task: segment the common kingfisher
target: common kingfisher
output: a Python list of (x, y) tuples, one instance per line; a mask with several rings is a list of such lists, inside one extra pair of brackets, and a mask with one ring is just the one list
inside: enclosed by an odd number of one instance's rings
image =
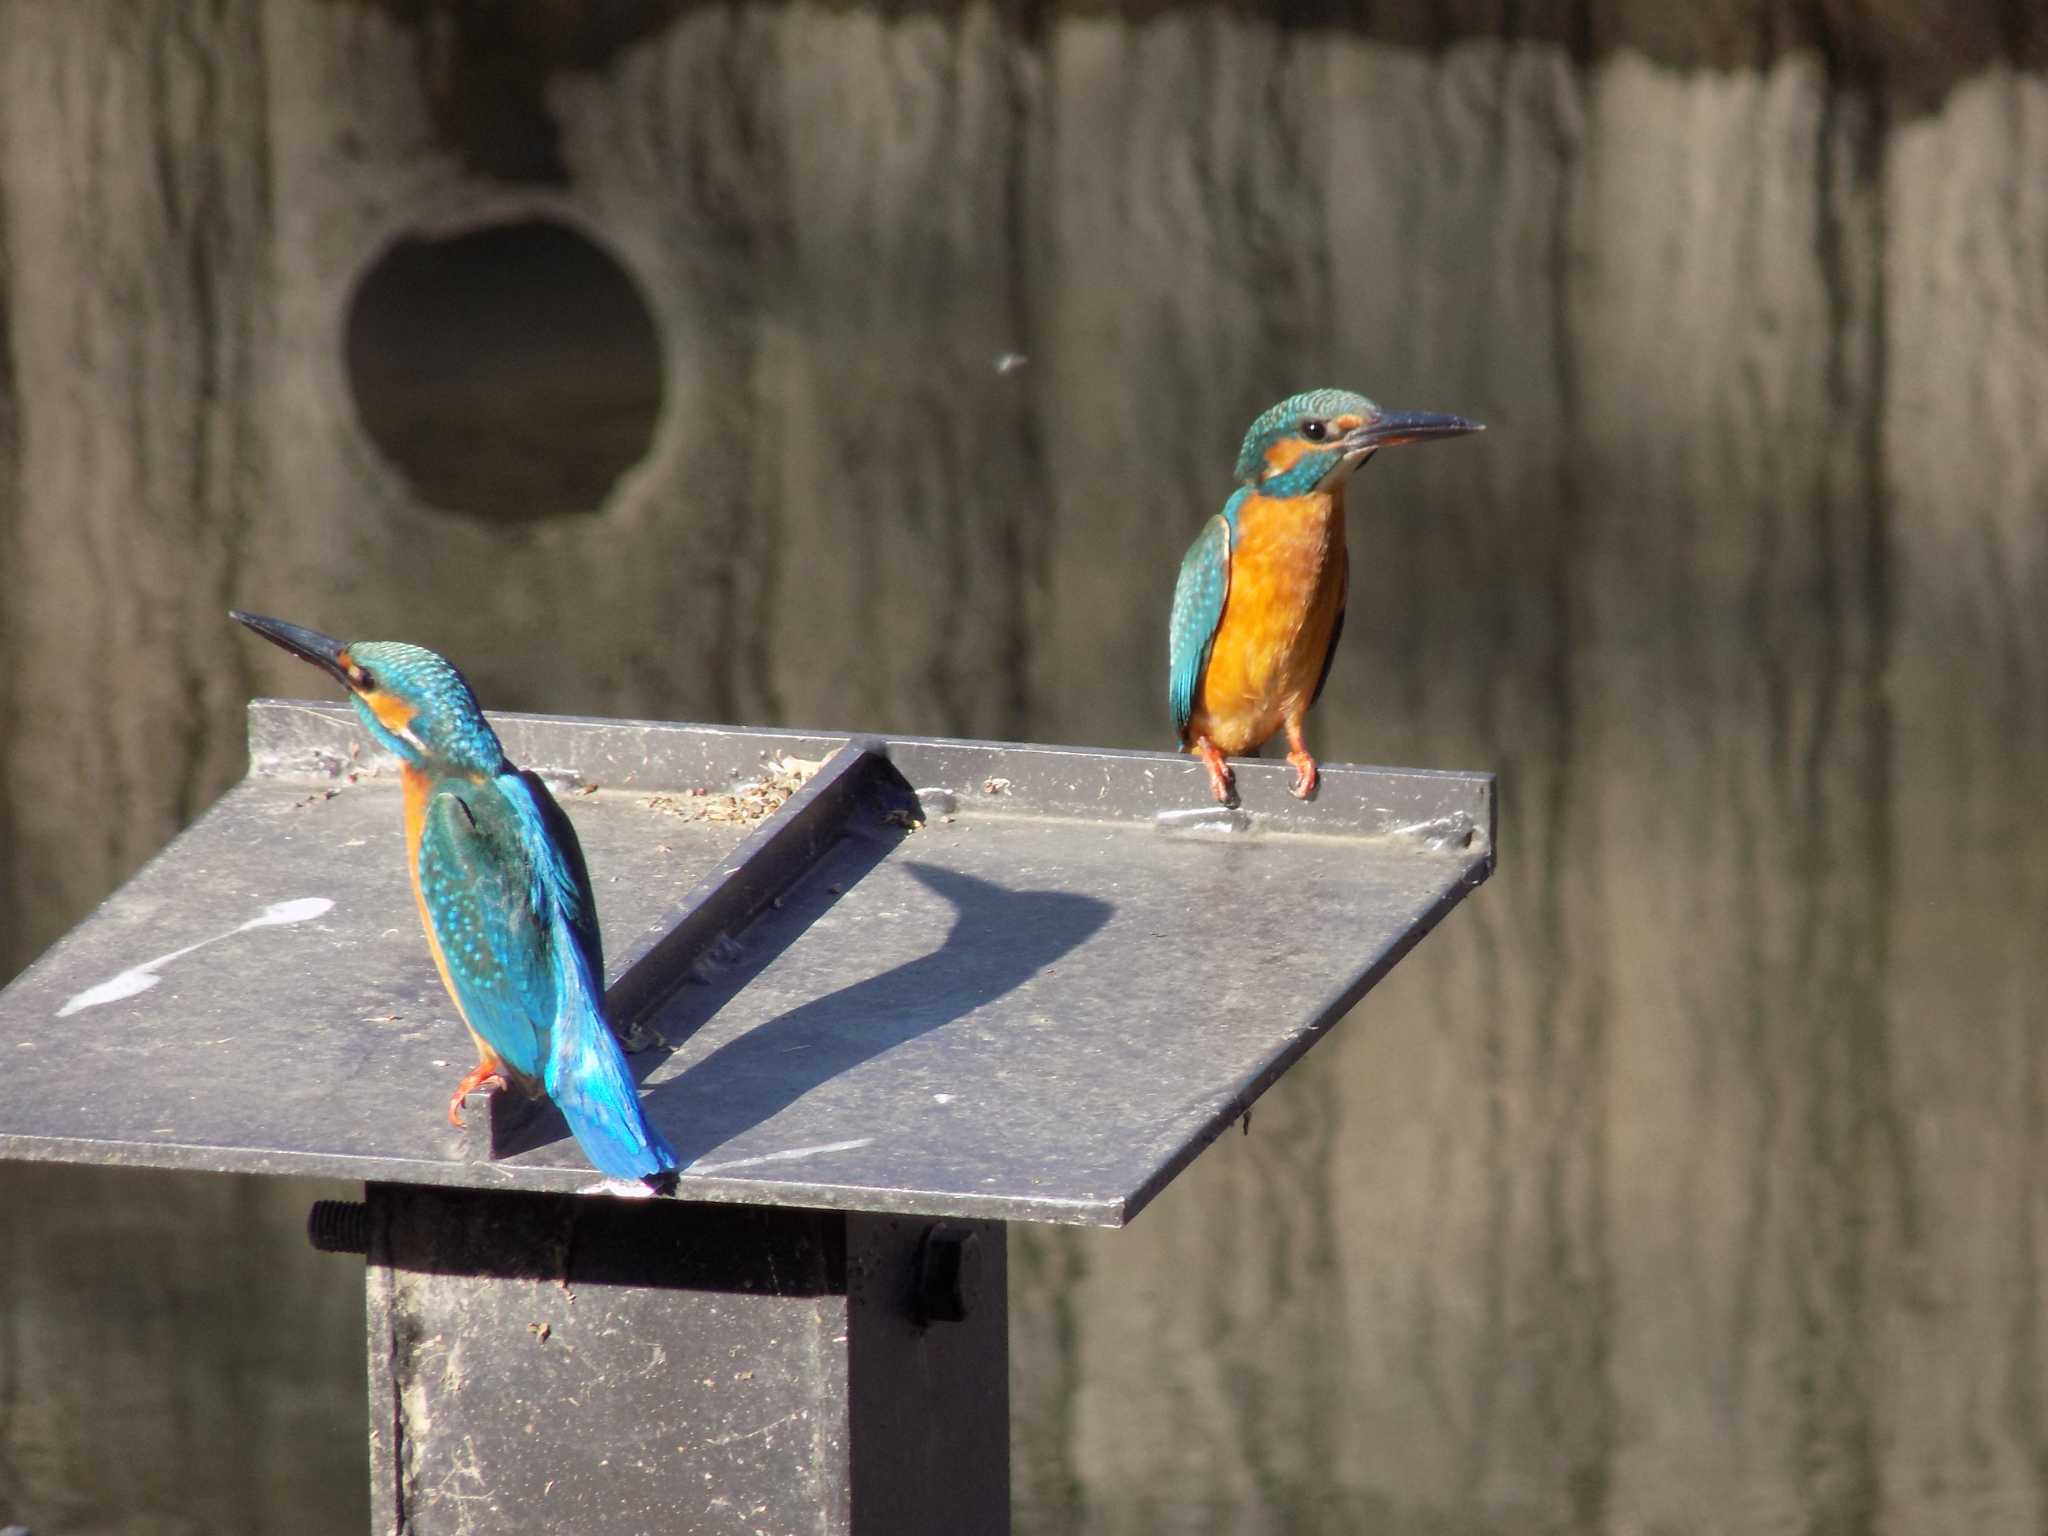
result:
[(1318, 767), (1304, 736), (1304, 719), (1323, 689), (1343, 625), (1348, 589), (1344, 496), (1347, 481), (1380, 448), (1484, 430), (1480, 425), (1452, 415), (1389, 411), (1357, 393), (1325, 389), (1293, 395), (1256, 418), (1244, 439), (1235, 472), (1239, 487), (1208, 522), (1184, 558), (1175, 590), (1169, 634), (1169, 702), (1181, 747), (1203, 759), (1216, 800), (1235, 804), (1235, 778), (1225, 757), (1253, 753), (1284, 728), (1297, 798), (1308, 798), (1318, 786)]
[(554, 1100), (593, 1166), (614, 1179), (642, 1181), (658, 1191), (672, 1190), (679, 1159), (644, 1116), (629, 1069), (603, 1011), (601, 942), (591, 882), (573, 827), (537, 776), (511, 765), (461, 672), (435, 652), (401, 642), (339, 642), (319, 632), (269, 617), (234, 610), (230, 617), (341, 681), (371, 735), (400, 761), (410, 879), (431, 953), (442, 980), (478, 1048), (479, 1064), (460, 1081), (448, 1105), (449, 1120), (460, 1128), (462, 1098), (477, 1086), (510, 1084)]

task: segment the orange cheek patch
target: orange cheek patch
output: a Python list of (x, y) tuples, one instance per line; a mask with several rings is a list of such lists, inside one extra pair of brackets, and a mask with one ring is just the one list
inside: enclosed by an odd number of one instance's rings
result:
[(1310, 450), (1310, 445), (1298, 437), (1285, 437), (1274, 443), (1266, 451), (1265, 458), (1267, 478), (1287, 472)]
[(378, 691), (363, 695), (364, 700), (382, 725), (395, 735), (403, 734), (416, 714), (415, 710), (401, 700), (385, 692)]

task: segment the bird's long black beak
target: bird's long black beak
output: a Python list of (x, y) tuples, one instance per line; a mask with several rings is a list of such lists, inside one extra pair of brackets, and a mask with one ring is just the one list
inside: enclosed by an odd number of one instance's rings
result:
[(1436, 438), (1484, 431), (1483, 425), (1453, 415), (1423, 412), (1385, 411), (1347, 434), (1341, 441), (1347, 452), (1413, 443)]
[(347, 669), (341, 658), (346, 645), (320, 632), (273, 618), (232, 609), (230, 617), (285, 650), (321, 668), (353, 692)]

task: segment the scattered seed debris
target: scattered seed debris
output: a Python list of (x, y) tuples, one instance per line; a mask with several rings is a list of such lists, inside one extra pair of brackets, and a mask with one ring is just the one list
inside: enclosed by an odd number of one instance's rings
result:
[(529, 1323), (528, 1328), (529, 1332), (535, 1336), (537, 1342), (545, 1343), (551, 1335), (551, 1324), (544, 1322)]
[(1002, 777), (991, 777), (984, 780), (981, 787), (983, 793), (989, 795), (997, 795), (1009, 793), (1012, 783), (1010, 779)]
[(769, 771), (759, 780), (718, 795), (704, 788), (694, 788), (682, 794), (656, 794), (646, 802), (648, 809), (689, 821), (753, 825), (773, 815), (822, 767), (822, 763), (781, 756), (771, 760)]

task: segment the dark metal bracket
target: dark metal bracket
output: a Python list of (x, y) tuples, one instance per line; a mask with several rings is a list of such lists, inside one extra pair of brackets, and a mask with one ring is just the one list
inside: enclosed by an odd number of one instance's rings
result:
[[(924, 819), (918, 796), (890, 764), (884, 744), (872, 738), (855, 738), (836, 750), (778, 812), (746, 838), (722, 866), (702, 879), (683, 902), (663, 938), (639, 955), (607, 989), (606, 1002), (621, 1043), (630, 1053), (661, 1049), (671, 1044), (653, 1021), (657, 1009), (693, 980), (703, 980), (721, 951), (734, 949), (737, 935), (762, 912), (778, 905), (840, 843), (859, 834), (892, 842)], [(465, 1152), (470, 1161), (490, 1162), (524, 1149), (531, 1143), (530, 1130), (547, 1118), (546, 1105), (514, 1089), (476, 1089), (464, 1098)]]

